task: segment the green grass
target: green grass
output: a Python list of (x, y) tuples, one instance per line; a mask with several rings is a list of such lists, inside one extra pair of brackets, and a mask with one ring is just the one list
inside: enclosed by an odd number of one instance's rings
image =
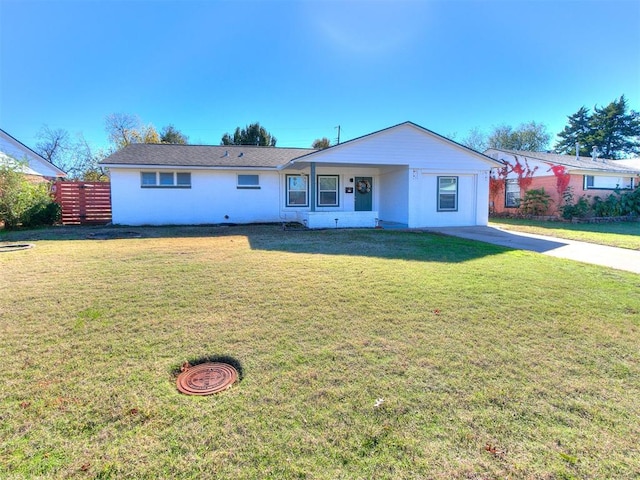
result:
[(640, 222), (626, 222), (591, 224), (575, 224), (560, 222), (540, 221), (524, 219), (491, 218), (490, 224), (508, 230), (512, 230), (535, 234), (553, 236), (561, 238), (630, 249), (640, 250)]
[[(143, 237), (88, 241), (86, 234), (109, 230), (59, 229), (5, 235), (4, 241), (34, 241), (33, 249), (0, 254), (0, 351), (4, 364), (0, 374), (0, 478), (145, 478), (472, 479), (636, 478), (640, 468), (640, 300), (638, 275), (481, 243), (423, 233), (371, 230), (284, 231), (271, 226), (137, 230)], [(209, 397), (186, 397), (175, 389), (175, 372), (185, 360), (230, 356), (241, 365), (242, 380), (228, 391)]]

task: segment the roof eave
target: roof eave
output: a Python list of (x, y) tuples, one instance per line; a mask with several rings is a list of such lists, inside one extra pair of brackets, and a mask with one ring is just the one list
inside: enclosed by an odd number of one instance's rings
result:
[(148, 169), (152, 168), (157, 169), (172, 169), (176, 170), (180, 169), (191, 170), (272, 170), (276, 171), (280, 168), (276, 166), (217, 166), (187, 165), (155, 164), (132, 164), (110, 163), (100, 163), (100, 165), (106, 168), (138, 169)]

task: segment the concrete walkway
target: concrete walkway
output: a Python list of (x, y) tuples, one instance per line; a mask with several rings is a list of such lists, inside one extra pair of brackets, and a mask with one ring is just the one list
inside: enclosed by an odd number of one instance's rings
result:
[(552, 256), (619, 269), (640, 274), (640, 251), (600, 245), (577, 241), (526, 233), (503, 230), (499, 228), (486, 226), (476, 226), (474, 227), (462, 227), (428, 228), (426, 231), (490, 243), (515, 249), (528, 250)]

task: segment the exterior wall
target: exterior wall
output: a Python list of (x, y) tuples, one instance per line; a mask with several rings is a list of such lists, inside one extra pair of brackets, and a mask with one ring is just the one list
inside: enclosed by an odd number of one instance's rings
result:
[[(316, 176), (323, 175), (337, 175), (339, 179), (338, 192), (339, 206), (315, 206), (315, 212), (335, 213), (340, 212), (355, 212), (355, 193), (346, 193), (346, 188), (351, 186), (355, 191), (355, 177), (361, 176), (372, 177), (373, 209), (377, 211), (383, 188), (380, 178), (380, 168), (368, 168), (349, 166), (321, 166), (316, 167)], [(313, 199), (309, 198), (309, 206), (291, 207), (286, 207), (286, 175), (297, 175), (304, 174), (309, 178), (310, 172), (309, 168), (298, 170), (285, 170), (280, 173), (281, 179), (279, 199), (280, 216), (283, 221), (301, 221), (300, 213), (310, 212)], [(335, 226), (334, 215), (331, 219), (331, 226)]]
[(410, 213), (408, 225), (411, 228), (452, 226), (463, 226), (484, 225), (488, 224), (488, 216), (478, 219), (477, 206), (481, 203), (487, 204), (485, 196), (479, 203), (478, 194), (478, 175), (472, 174), (453, 175), (458, 177), (458, 211), (438, 211), (437, 205), (438, 201), (438, 176), (453, 176), (449, 173), (434, 173), (422, 171), (414, 175), (412, 181), (412, 194), (410, 204)]
[(467, 149), (425, 132), (410, 125), (401, 126), (357, 139), (313, 154), (309, 161), (320, 163), (355, 164), (363, 164), (385, 166), (405, 166), (413, 168), (425, 168), (440, 171), (444, 168), (452, 170), (488, 170), (495, 165), (481, 160)]
[[(537, 189), (544, 188), (545, 192), (550, 195), (551, 201), (547, 215), (556, 215), (560, 214), (559, 208), (563, 203), (562, 195), (557, 188), (557, 178), (554, 176), (539, 176), (532, 179), (531, 186), (527, 189)], [(575, 201), (584, 196), (592, 199), (597, 196), (603, 198), (615, 192), (611, 189), (584, 189), (584, 175), (572, 174), (568, 186), (572, 189)], [(514, 214), (519, 213), (519, 208), (505, 206), (505, 192), (503, 186), (491, 201), (493, 201), (493, 212), (499, 214), (509, 213)], [(521, 188), (520, 193), (520, 197), (524, 197), (524, 192)], [(633, 185), (638, 185), (638, 179), (636, 179)]]
[[(129, 169), (111, 168), (112, 207), (113, 223), (129, 225), (213, 224), (224, 223), (281, 222), (278, 200), (280, 187), (280, 178), (277, 172), (249, 171), (191, 170), (191, 188), (141, 188), (140, 169)], [(260, 174), (260, 189), (238, 189), (236, 178), (237, 174)]]
[(379, 216), (380, 220), (405, 224), (409, 224), (409, 171), (406, 167), (401, 169), (390, 171), (380, 175), (379, 180)]

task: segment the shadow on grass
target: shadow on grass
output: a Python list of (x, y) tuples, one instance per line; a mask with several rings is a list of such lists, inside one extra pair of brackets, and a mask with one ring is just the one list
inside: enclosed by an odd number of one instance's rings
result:
[[(498, 246), (471, 238), (465, 239), (443, 231), (362, 229), (340, 229), (310, 230), (302, 228), (283, 229), (281, 224), (254, 224), (250, 225), (235, 225), (138, 227), (110, 226), (90, 227), (62, 226), (33, 230), (4, 232), (0, 237), (0, 242), (25, 241), (99, 241), (107, 244), (112, 240), (122, 240), (136, 242), (157, 238), (213, 238), (229, 236), (244, 236), (253, 250), (275, 251), (308, 254), (361, 256), (415, 261), (459, 263), (491, 255), (497, 255), (518, 247), (509, 245)], [(542, 251), (560, 246), (549, 242), (538, 242)]]

